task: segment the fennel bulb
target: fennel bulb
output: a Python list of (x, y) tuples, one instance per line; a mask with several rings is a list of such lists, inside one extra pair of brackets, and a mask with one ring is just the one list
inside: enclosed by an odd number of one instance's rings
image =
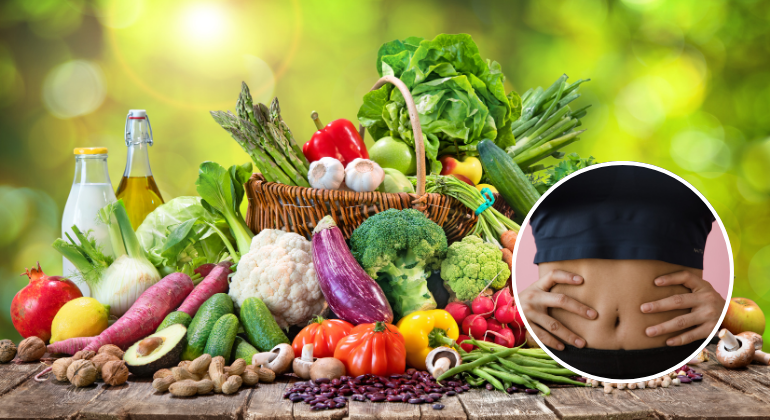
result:
[(73, 231), (78, 239), (79, 244), (68, 235), (69, 243), (61, 239), (54, 241), (53, 247), (69, 260), (79, 270), (82, 277), (91, 290), (92, 297), (104, 305), (110, 305), (110, 314), (119, 317), (127, 311), (145, 290), (159, 281), (161, 277), (154, 265), (149, 261), (134, 232), (122, 200), (106, 206), (99, 211), (99, 217), (109, 228), (110, 239), (115, 258), (105, 255), (96, 248), (94, 240), (89, 237), (89, 232), (83, 233), (74, 226)]

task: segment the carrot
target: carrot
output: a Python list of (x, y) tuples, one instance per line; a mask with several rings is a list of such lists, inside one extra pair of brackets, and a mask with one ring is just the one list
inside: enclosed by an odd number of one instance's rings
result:
[(511, 251), (512, 252), (514, 248), (516, 242), (517, 236), (517, 232), (510, 230), (502, 233), (500, 237), (500, 241), (503, 247)]
[(185, 312), (193, 318), (200, 306), (213, 295), (219, 293), (227, 293), (229, 288), (228, 277), (231, 272), (230, 266), (233, 264), (228, 261), (217, 264), (209, 273), (204, 280), (199, 283), (195, 288), (187, 297), (177, 311)]
[(48, 348), (49, 353), (62, 353), (73, 354), (80, 350), (86, 350), (97, 351), (102, 345), (113, 344), (125, 350), (137, 341), (154, 332), (168, 313), (177, 308), (187, 295), (192, 291), (194, 286), (189, 276), (182, 273), (174, 273), (167, 276), (141, 294), (137, 300), (122, 317), (98, 336), (89, 338), (90, 340), (75, 338), (51, 344)]
[(502, 260), (508, 264), (510, 269), (513, 270), (512, 263), (512, 251), (506, 248), (502, 248)]

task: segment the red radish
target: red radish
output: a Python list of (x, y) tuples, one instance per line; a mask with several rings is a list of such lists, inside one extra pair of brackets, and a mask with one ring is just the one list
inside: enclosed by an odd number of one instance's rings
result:
[[(526, 341), (528, 340), (527, 337), (527, 330), (524, 328), (513, 328), (512, 330), (515, 340), (515, 346), (518, 346), (522, 344)], [(533, 339), (530, 343), (536, 343)]]
[(204, 278), (208, 276), (211, 271), (216, 267), (216, 264), (210, 263), (206, 263), (208, 264), (203, 264), (194, 269), (194, 273), (199, 274), (200, 274), (200, 276)]
[(54, 343), (48, 346), (48, 352), (53, 354), (60, 353), (73, 354), (80, 350), (87, 350), (96, 351), (105, 344), (113, 344), (125, 350), (137, 341), (153, 333), (168, 314), (179, 306), (187, 295), (193, 290), (194, 286), (189, 276), (182, 273), (174, 273), (167, 276), (143, 292), (137, 300), (122, 317), (98, 336), (86, 339), (82, 338), (74, 338)]
[(513, 297), (511, 294), (510, 288), (506, 287), (496, 292), (493, 296), (493, 300), (497, 309), (502, 306), (506, 306), (510, 303), (514, 301)]
[(460, 335), (456, 341), (464, 351), (469, 352), (476, 348), (475, 347), (475, 346), (469, 343), (470, 342), (466, 343), (464, 342), (470, 338), (470, 337), (466, 335)]
[(504, 327), (500, 322), (493, 318), (489, 318), (491, 319), (487, 319), (487, 330), (489, 331), (500, 332)]
[(513, 331), (508, 328), (503, 328), (499, 333), (491, 332), (489, 333), (495, 336), (494, 342), (497, 344), (502, 345), (509, 348), (514, 347), (516, 343), (516, 338)]
[(515, 306), (510, 305), (502, 306), (498, 307), (495, 311), (495, 318), (500, 322), (505, 324), (514, 322), (516, 317), (516, 310)]
[(483, 337), (487, 329), (487, 320), (482, 316), (477, 314), (473, 314), (465, 318), (462, 324), (462, 331), (463, 333), (475, 338), (479, 338)]
[(38, 262), (36, 269), (27, 270), (22, 275), (27, 275), (30, 280), (29, 284), (20, 290), (14, 297), (11, 303), (10, 311), (12, 323), (21, 336), (25, 338), (36, 336), (47, 342), (51, 339), (51, 328), (53, 319), (61, 307), (70, 300), (83, 296), (80, 290), (71, 280), (58, 276), (45, 276)]
[(473, 301), (471, 306), (474, 314), (482, 315), (485, 319), (491, 317), (494, 312), (494, 303), (492, 299), (488, 296), (482, 295), (478, 295)]
[(458, 325), (461, 325), (465, 319), (467, 317), (472, 314), (471, 308), (467, 304), (463, 302), (452, 302), (447, 305), (445, 309), (454, 319)]
[(213, 295), (219, 293), (227, 293), (229, 288), (228, 277), (231, 272), (230, 266), (233, 264), (230, 261), (217, 264), (208, 274), (205, 279), (198, 284), (195, 288), (187, 297), (177, 311), (185, 312), (193, 318), (201, 305)]

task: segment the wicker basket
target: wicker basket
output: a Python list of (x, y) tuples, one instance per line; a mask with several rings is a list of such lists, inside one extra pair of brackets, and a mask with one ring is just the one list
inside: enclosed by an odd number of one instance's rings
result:
[[(473, 211), (454, 198), (439, 194), (425, 193), (425, 153), (422, 141), (416, 141), (417, 169), (417, 194), (368, 192), (362, 193), (347, 191), (315, 189), (269, 182), (265, 182), (261, 175), (255, 173), (247, 183), (248, 209), (246, 219), (248, 227), (256, 233), (264, 229), (280, 229), (300, 234), (309, 239), (318, 221), (331, 214), (346, 239), (366, 219), (372, 215), (385, 210), (414, 208), (424, 212), (427, 217), (443, 228), (450, 243), (467, 235), (475, 226), (477, 219)], [(376, 83), (372, 90), (378, 89), (387, 82), (393, 84), (400, 90), (406, 101), (415, 139), (422, 139), (422, 133), (414, 102), (407, 87), (397, 77), (385, 76)], [(496, 193), (494, 208), (511, 218), (514, 213)], [(364, 127), (359, 127), (362, 139), (365, 133)]]

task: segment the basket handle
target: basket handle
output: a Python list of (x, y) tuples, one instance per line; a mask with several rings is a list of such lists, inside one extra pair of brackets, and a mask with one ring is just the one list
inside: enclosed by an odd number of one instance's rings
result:
[[(425, 160), (425, 151), (421, 127), (418, 116), (415, 103), (408, 87), (399, 79), (393, 76), (384, 76), (378, 80), (372, 88), (371, 91), (378, 89), (386, 83), (390, 83), (394, 85), (398, 88), (405, 100), (414, 134), (415, 141), (417, 180), (417, 188), (416, 193), (421, 199), (425, 194), (426, 175)], [(363, 140), (365, 133), (365, 126), (359, 125), (359, 134)], [(424, 203), (418, 199), (419, 203), (415, 201), (415, 206), (424, 206)]]

